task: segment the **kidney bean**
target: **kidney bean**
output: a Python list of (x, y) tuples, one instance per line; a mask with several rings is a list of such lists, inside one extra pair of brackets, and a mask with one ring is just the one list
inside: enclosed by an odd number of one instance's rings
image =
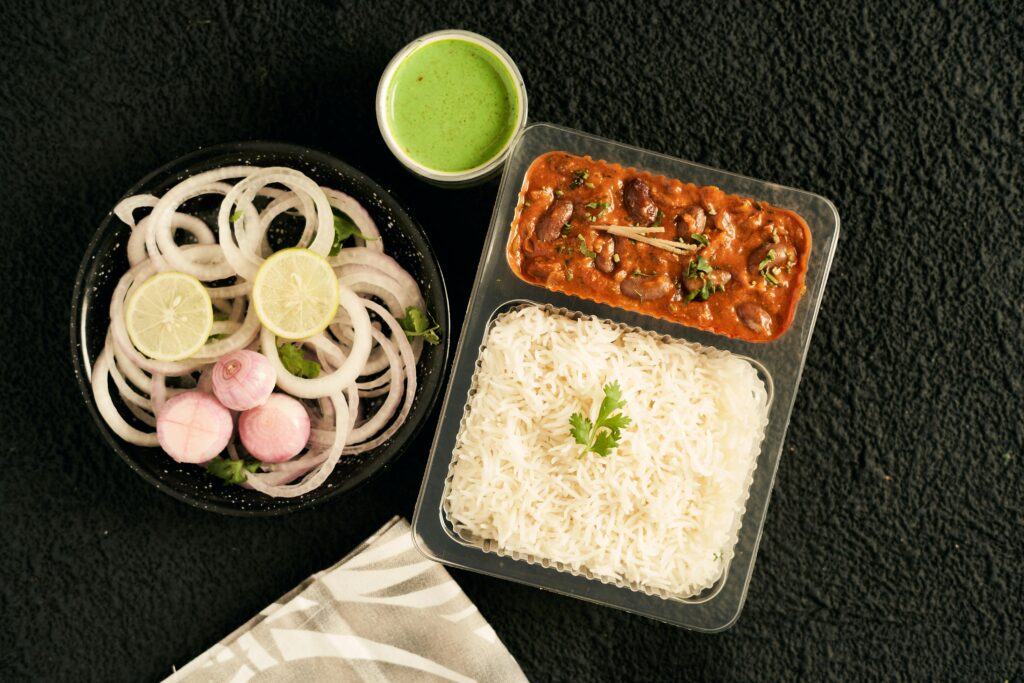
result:
[(676, 233), (678, 238), (686, 239), (692, 234), (696, 234), (703, 233), (705, 229), (707, 220), (705, 211), (700, 207), (694, 206), (686, 209), (676, 217)]
[(612, 273), (615, 268), (614, 253), (615, 255), (615, 243), (613, 239), (608, 239), (598, 251), (597, 255), (594, 259), (595, 267), (601, 272), (607, 274)]
[(551, 242), (559, 236), (564, 225), (568, 222), (572, 215), (574, 206), (570, 200), (562, 198), (555, 201), (548, 210), (537, 222), (535, 232), (538, 239), (544, 242)]
[(665, 275), (642, 277), (635, 276), (627, 278), (620, 283), (620, 290), (623, 295), (633, 299), (646, 300), (655, 300), (665, 297), (675, 289), (671, 280)]
[(738, 318), (743, 324), (756, 333), (766, 335), (771, 334), (773, 326), (773, 321), (770, 314), (760, 306), (751, 302), (743, 302), (736, 305), (735, 310)]
[(784, 266), (788, 264), (791, 260), (795, 261), (796, 255), (795, 250), (792, 246), (782, 243), (776, 243), (768, 242), (759, 247), (751, 252), (747, 262), (751, 272), (755, 273), (759, 271), (762, 261), (767, 257), (769, 252), (772, 252), (772, 260), (766, 264), (765, 268), (771, 268)]
[(624, 204), (631, 218), (637, 223), (644, 226), (650, 225), (657, 218), (658, 209), (650, 195), (650, 187), (643, 178), (635, 177), (623, 183), (623, 196)]

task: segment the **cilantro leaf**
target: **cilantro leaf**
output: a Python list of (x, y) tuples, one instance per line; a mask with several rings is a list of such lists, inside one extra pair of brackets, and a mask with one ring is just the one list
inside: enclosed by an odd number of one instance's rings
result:
[(376, 240), (380, 238), (372, 237), (363, 234), (348, 215), (340, 212), (333, 213), (333, 221), (335, 232), (334, 239), (329, 254), (331, 257), (337, 255), (342, 248), (342, 243), (349, 238), (354, 236), (364, 240)]
[(708, 274), (712, 272), (712, 267), (703, 256), (698, 256), (696, 260), (691, 260), (688, 265), (686, 276), (689, 278), (694, 278), (699, 277), (701, 273)]
[(570, 417), (570, 432), (577, 443), (584, 444), (589, 443), (590, 435), (593, 429), (593, 424), (590, 419), (585, 417), (580, 412), (575, 412)]
[(322, 368), (319, 363), (315, 361), (306, 359), (300, 347), (294, 344), (286, 343), (278, 346), (279, 356), (282, 364), (289, 373), (298, 377), (312, 379), (318, 377)]
[(607, 457), (618, 444), (618, 435), (608, 432), (602, 432), (597, 435), (591, 448), (592, 451), (603, 457)]
[(570, 189), (575, 189), (583, 185), (589, 177), (590, 173), (589, 169), (582, 169), (573, 172), (573, 179), (569, 185)]
[(605, 384), (604, 389), (605, 396), (600, 406), (598, 418), (598, 423), (602, 425), (613, 412), (625, 406), (625, 402), (621, 397), (621, 389), (617, 381)]
[(619, 413), (608, 417), (603, 421), (603, 425), (616, 432), (628, 427), (631, 423), (631, 419), (629, 416)]
[(689, 235), (693, 242), (700, 244), (704, 246), (708, 246), (710, 242), (709, 238), (705, 235), (701, 233), (694, 233)]
[(230, 485), (243, 483), (246, 480), (247, 472), (256, 472), (260, 466), (260, 462), (254, 459), (234, 460), (217, 457), (207, 463), (206, 468), (210, 474), (224, 480), (225, 483)]
[(616, 412), (626, 405), (621, 396), (621, 389), (617, 381), (606, 384), (603, 388), (605, 395), (599, 408), (597, 420), (593, 422), (577, 411), (570, 416), (570, 432), (576, 442), (585, 447), (579, 457), (583, 457), (588, 452), (593, 452), (603, 457), (608, 456), (619, 444), (621, 437), (621, 430), (631, 424), (631, 419), (626, 415)]
[(593, 258), (597, 256), (597, 253), (589, 249), (587, 246), (586, 240), (582, 234), (578, 234), (577, 236), (580, 242), (579, 250), (582, 255), (589, 258)]
[(424, 341), (432, 345), (439, 345), (439, 337), (438, 332), (440, 328), (439, 324), (435, 323), (431, 326), (431, 321), (425, 313), (418, 308), (409, 306), (406, 310), (406, 316), (402, 318), (398, 321), (408, 338), (423, 337)]
[(779, 281), (769, 270), (771, 264), (775, 261), (776, 255), (774, 249), (769, 249), (764, 257), (758, 265), (758, 270), (768, 284), (772, 286), (779, 286)]

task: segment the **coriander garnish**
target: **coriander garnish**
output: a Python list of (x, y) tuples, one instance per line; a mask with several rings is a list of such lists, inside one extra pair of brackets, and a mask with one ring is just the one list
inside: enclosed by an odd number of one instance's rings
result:
[(774, 262), (776, 257), (774, 249), (769, 249), (764, 258), (758, 263), (758, 271), (764, 278), (767, 283), (772, 286), (778, 286), (779, 282), (769, 270), (769, 266)]
[(320, 374), (321, 370), (321, 366), (317, 361), (306, 359), (302, 350), (297, 344), (285, 343), (278, 346), (279, 357), (282, 365), (289, 373), (298, 377), (308, 379), (316, 379)]
[(569, 185), (570, 189), (575, 189), (583, 185), (589, 177), (590, 172), (586, 169), (582, 169), (573, 172), (573, 178)]
[(260, 466), (260, 462), (254, 459), (248, 458), (241, 460), (233, 460), (217, 457), (205, 464), (207, 471), (212, 475), (221, 479), (227, 484), (240, 484), (245, 481), (249, 472), (256, 472)]
[(712, 268), (705, 258), (702, 256), (698, 256), (697, 259), (691, 260), (688, 265), (687, 276), (691, 278), (698, 277), (700, 273), (711, 273)]
[(724, 291), (724, 285), (716, 285), (711, 283), (707, 276), (713, 271), (711, 266), (703, 256), (699, 256), (695, 259), (690, 261), (687, 268), (686, 277), (690, 279), (700, 279), (702, 282), (700, 289), (692, 290), (686, 297), (686, 302), (691, 302), (699, 297), (701, 301), (707, 301), (714, 292), (719, 291)]
[(585, 238), (582, 234), (578, 234), (577, 236), (580, 242), (579, 250), (582, 255), (589, 258), (593, 258), (597, 256), (597, 253), (589, 249)]
[(631, 423), (631, 419), (618, 411), (627, 404), (621, 397), (621, 388), (616, 380), (603, 386), (604, 398), (601, 403), (596, 421), (592, 421), (579, 412), (573, 413), (570, 417), (570, 432), (577, 444), (583, 445), (584, 449), (578, 457), (582, 458), (587, 452), (593, 452), (603, 457), (608, 456), (620, 443), (621, 431)]
[(343, 242), (352, 236), (368, 241), (374, 241), (379, 239), (379, 237), (368, 236), (363, 234), (358, 228), (352, 219), (346, 214), (338, 212), (333, 214), (333, 221), (335, 233), (332, 246), (329, 252), (329, 256), (334, 256), (338, 254), (343, 247)]
[(432, 320), (428, 315), (418, 308), (410, 306), (406, 308), (406, 316), (398, 320), (399, 324), (408, 338), (422, 337), (427, 344), (434, 345), (439, 344), (439, 337), (440, 325)]

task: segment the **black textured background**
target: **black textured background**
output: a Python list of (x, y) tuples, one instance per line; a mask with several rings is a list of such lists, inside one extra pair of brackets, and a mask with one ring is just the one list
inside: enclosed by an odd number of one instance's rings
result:
[(430, 439), (426, 435), (392, 471), (351, 498), (281, 519), (234, 520), (190, 509), (149, 487), (103, 447), (73, 384), (66, 333), (73, 277), (90, 234), (124, 189), (151, 169), (202, 144), (263, 137), (324, 148), (369, 173), (404, 199), (440, 247), (456, 323), (461, 322), (495, 187), (444, 192), (405, 175), (379, 138), (371, 105), (379, 74), (392, 54), (412, 37), (441, 27), (463, 27), (490, 35), (516, 58), (529, 87), (531, 119), (556, 122), (710, 165), (820, 193), (835, 201), (843, 221), (842, 238), (804, 375), (744, 615), (732, 631), (712, 636), (695, 634), (605, 608), (465, 572), (453, 572), (533, 680), (763, 679), (1021, 680), (1024, 675), (1024, 353), (1024, 172), (1024, 25), (1018, 3), (667, 3), (532, 2), (523, 4), (302, 2), (3, 2), (0, 12), (0, 317), (0, 679), (153, 680), (193, 657), (312, 572), (330, 565), (394, 513), (411, 514)]

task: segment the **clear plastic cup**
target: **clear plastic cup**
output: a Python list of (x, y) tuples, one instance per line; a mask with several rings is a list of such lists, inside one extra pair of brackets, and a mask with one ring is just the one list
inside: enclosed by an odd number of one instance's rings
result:
[[(483, 183), (497, 175), (506, 159), (514, 141), (526, 126), (528, 109), (527, 92), (522, 76), (512, 58), (496, 43), (484, 36), (469, 31), (450, 29), (425, 34), (414, 40), (400, 50), (387, 65), (380, 79), (376, 96), (376, 117), (381, 134), (392, 153), (406, 168), (423, 179), (434, 184), (447, 187), (467, 187)], [(507, 142), (493, 156), (477, 166), (466, 170), (454, 171), (444, 171), (431, 168), (411, 157), (398, 143), (388, 121), (389, 94), (391, 82), (402, 63), (415, 52), (428, 44), (443, 40), (459, 40), (469, 42), (484, 48), (500, 61), (507, 69), (518, 94), (519, 108), (514, 129)]]

